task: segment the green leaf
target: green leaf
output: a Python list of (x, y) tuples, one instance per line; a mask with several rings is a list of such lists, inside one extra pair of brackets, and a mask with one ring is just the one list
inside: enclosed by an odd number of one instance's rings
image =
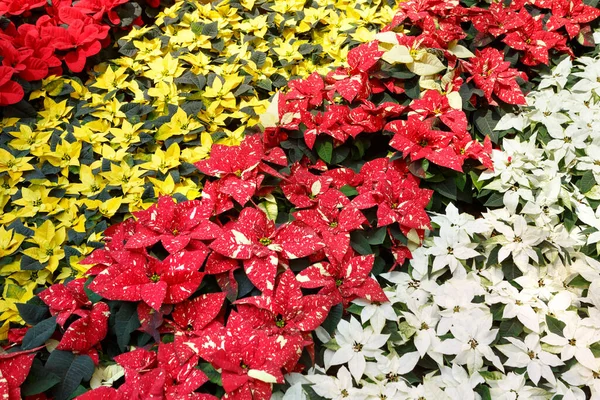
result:
[(21, 394), (24, 396), (30, 396), (45, 392), (60, 382), (60, 377), (44, 369), (42, 362), (36, 358), (33, 362), (32, 366), (26, 379), (21, 388)]
[(513, 337), (518, 337), (523, 331), (523, 324), (515, 318), (511, 319), (502, 321), (499, 326), (498, 338)]
[(54, 350), (50, 355), (45, 366), (45, 370), (58, 376), (61, 380), (58, 385), (54, 387), (51, 393), (55, 400), (67, 400), (78, 387), (82, 381), (89, 381), (94, 371), (94, 364), (91, 358), (86, 355), (76, 355), (71, 352), (66, 351)]
[(36, 296), (35, 296), (26, 303), (17, 303), (16, 306), (22, 319), (29, 325), (35, 325), (39, 323), (47, 317), (49, 311), (47, 306)]
[(415, 77), (404, 81), (404, 87), (406, 95), (410, 98), (413, 99), (419, 98), (420, 94), (420, 86), (419, 84), (420, 76), (415, 76)]
[(324, 139), (319, 139), (315, 145), (317, 153), (322, 160), (329, 164), (331, 161), (333, 150), (333, 142), (329, 137)]
[(593, 354), (596, 358), (600, 357), (600, 342), (596, 342), (592, 344), (589, 347)]
[(120, 349), (124, 352), (129, 344), (131, 333), (141, 326), (137, 313), (137, 303), (123, 302), (120, 308), (115, 315), (115, 330), (117, 338), (117, 342)]
[(562, 337), (564, 337), (563, 333), (563, 329), (566, 327), (566, 323), (555, 318), (549, 315), (546, 315), (546, 323), (549, 331), (553, 333)]
[(597, 183), (595, 180), (593, 172), (591, 170), (587, 170), (581, 178), (576, 184), (576, 186), (580, 189), (581, 193), (586, 193), (590, 191)]
[(277, 88), (281, 88), (287, 85), (287, 79), (283, 76), (277, 73), (275, 73), (270, 76), (270, 80), (272, 81), (273, 86)]
[(502, 269), (504, 276), (506, 280), (511, 281), (523, 275), (522, 274), (522, 273), (512, 260), (513, 259), (507, 259), (502, 262)]
[(265, 62), (267, 57), (266, 53), (258, 51), (253, 51), (251, 54), (250, 60), (254, 62), (256, 64), (257, 68), (262, 68)]
[(484, 205), (485, 207), (494, 208), (502, 207), (504, 205), (503, 194), (498, 193), (494, 192), (485, 203)]
[(302, 387), (307, 396), (309, 400), (327, 400), (327, 398), (321, 396), (316, 393), (310, 384), (302, 384)]
[(206, 374), (209, 379), (210, 382), (220, 386), (222, 386), (222, 381), (221, 374), (209, 363), (199, 363), (199, 368)]
[(342, 317), (343, 311), (343, 307), (340, 302), (331, 308), (327, 317), (323, 322), (321, 326), (331, 335), (333, 334), (338, 324)]
[(212, 39), (216, 38), (218, 34), (218, 22), (215, 21), (208, 24), (205, 24), (202, 28), (202, 35), (210, 37)]
[(432, 188), (438, 193), (449, 199), (457, 201), (457, 187), (455, 182), (453, 178), (449, 178), (438, 184), (432, 185)]
[(361, 255), (365, 255), (372, 254), (372, 250), (370, 246), (369, 241), (364, 237), (364, 232), (358, 231), (354, 231), (350, 233), (350, 243), (353, 249)]
[(474, 391), (478, 393), (480, 395), (482, 400), (492, 400), (490, 389), (487, 385), (480, 384), (475, 387)]
[(340, 188), (340, 190), (341, 192), (348, 197), (358, 195), (358, 191), (353, 187), (349, 185), (345, 185)]
[(55, 330), (57, 325), (55, 316), (54, 316), (42, 321), (28, 330), (23, 339), (22, 350), (29, 350), (35, 348), (44, 344), (53, 334)]
[(493, 130), (500, 119), (499, 115), (491, 109), (485, 108), (479, 108), (474, 114), (474, 120), (475, 126), (480, 133), (484, 136), (489, 136), (492, 141), (496, 143), (498, 140), (498, 132)]
[(142, 10), (139, 4), (135, 2), (129, 2), (119, 6), (117, 9), (117, 13), (121, 20), (120, 26), (130, 26), (134, 20), (141, 16)]
[(366, 238), (367, 242), (371, 245), (379, 245), (383, 243), (386, 237), (386, 233), (387, 233), (386, 227), (382, 227), (369, 232), (366, 232)]
[(90, 276), (87, 280), (84, 285), (84, 290), (88, 298), (92, 303), (96, 303), (102, 299), (102, 297), (94, 292), (88, 288), (89, 285), (93, 280), (95, 278)]
[(44, 269), (44, 265), (42, 264), (37, 260), (30, 257), (26, 255), (22, 255), (20, 267), (21, 267), (21, 270), (29, 270), (38, 271)]

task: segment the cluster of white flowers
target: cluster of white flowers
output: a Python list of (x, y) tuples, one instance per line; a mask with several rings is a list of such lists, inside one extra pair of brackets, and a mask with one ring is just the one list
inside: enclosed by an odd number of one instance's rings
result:
[(322, 367), (315, 367), (308, 375), (291, 374), (284, 399), (444, 400), (527, 399), (600, 400), (600, 263), (597, 259), (600, 248), (600, 78), (600, 60), (583, 57), (573, 63), (567, 58), (542, 80), (538, 90), (529, 94), (528, 105), (517, 114), (506, 115), (498, 122), (497, 130), (515, 129), (516, 134), (502, 140), (503, 150), (493, 150), (494, 170), (484, 172), (479, 179), (480, 194), (488, 199), (488, 209), (478, 218), (461, 212), (451, 203), (445, 213), (431, 216), (436, 229), (425, 239), (423, 246), (413, 252), (408, 271), (389, 272), (381, 275), (390, 285), (384, 289), (390, 301), (381, 305), (356, 300), (349, 310), (352, 314), (349, 321), (342, 320), (331, 337), (322, 328), (318, 332), (319, 339), (326, 344)]

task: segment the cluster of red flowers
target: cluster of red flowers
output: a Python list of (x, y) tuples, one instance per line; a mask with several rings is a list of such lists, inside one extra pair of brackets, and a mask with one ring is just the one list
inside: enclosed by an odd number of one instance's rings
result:
[[(517, 1), (507, 9), (495, 2), (489, 10), (460, 8), (458, 1), (415, 0), (399, 4), (400, 11), (384, 37), (388, 44), (408, 47), (415, 58), (424, 51), (443, 55), (451, 71), (439, 82), (441, 88), (410, 93), (406, 77), (419, 81), (419, 77), (400, 66), (386, 63), (382, 43), (376, 40), (353, 49), (348, 56), (348, 68), (338, 68), (324, 77), (314, 74), (304, 80), (289, 82), (290, 90), (275, 97), (276, 119), (262, 135), (248, 135), (240, 146), (213, 145), (209, 159), (195, 164), (206, 177), (201, 199), (176, 203), (168, 197), (105, 232), (105, 247), (95, 251), (84, 261), (92, 266), (86, 278), (54, 285), (40, 294), (60, 332), (50, 331), (59, 342), (57, 349), (84, 355), (98, 363), (104, 340), (111, 328), (109, 321), (114, 302), (135, 302), (140, 331), (154, 338), (155, 344), (113, 357), (125, 370), (125, 382), (117, 388), (100, 387), (83, 395), (80, 399), (170, 398), (214, 399), (214, 395), (201, 392), (209, 377), (195, 366), (202, 363), (219, 372), (225, 399), (269, 399), (274, 383), (283, 383), (283, 374), (307, 367), (301, 356), (316, 357), (312, 332), (326, 320), (334, 307), (346, 306), (356, 298), (382, 303), (388, 299), (371, 272), (379, 261), (391, 269), (411, 257), (407, 238), (421, 237), (431, 224), (426, 211), (433, 190), (422, 188), (415, 166), (425, 161), (460, 173), (469, 158), (491, 168), (491, 141), (474, 141), (469, 130), (467, 113), (448, 100), (466, 84), (473, 84), (482, 91), (475, 104), (524, 104), (523, 94), (515, 78), (528, 76), (509, 65), (501, 51), (489, 47), (463, 62), (451, 50), (466, 34), (460, 24), (472, 17), (481, 41), (504, 35), (503, 41), (520, 52), (526, 65), (547, 61), (549, 49), (570, 52), (559, 27), (574, 35), (589, 9), (571, 2)], [(96, 2), (83, 0), (75, 5), (88, 4), (87, 12), (55, 4), (56, 12), (29, 30), (33, 48), (22, 61), (13, 61), (10, 74), (31, 74), (24, 63), (34, 60), (53, 60), (54, 47), (41, 52), (44, 29), (75, 29), (72, 48), (61, 48), (68, 65), (77, 69), (86, 51), (100, 46)], [(542, 18), (526, 15), (525, 3), (543, 8), (550, 2), (553, 15), (542, 30)], [(273, 198), (281, 217), (275, 218), (255, 203), (259, 198)], [(418, 36), (406, 36), (392, 32), (398, 26), (418, 28)], [(0, 360), (1, 372), (18, 357), (31, 361), (29, 352)], [(83, 15), (90, 20), (79, 31), (73, 15)], [(21, 375), (6, 384), (17, 396)], [(370, 148), (359, 140), (376, 136), (377, 144)], [(67, 21), (67, 28), (50, 21)], [(399, 151), (394, 157), (387, 157), (391, 149)], [(120, 0), (100, 12), (109, 12)]]
[[(121, 21), (115, 9), (130, 0), (80, 0), (73, 4), (72, 0), (53, 1), (49, 4), (44, 0), (0, 0), (0, 16), (10, 17), (8, 24), (0, 30), (0, 106), (15, 104), (24, 98), (24, 90), (19, 81), (36, 81), (51, 75), (61, 75), (63, 60), (70, 71), (77, 73), (83, 71), (87, 58), (99, 53), (102, 48), (110, 44), (109, 29), (113, 26), (119, 26)], [(155, 7), (159, 5), (159, 0), (148, 0), (148, 4)], [(31, 19), (33, 23), (23, 22)], [(104, 22), (105, 16), (109, 22)]]

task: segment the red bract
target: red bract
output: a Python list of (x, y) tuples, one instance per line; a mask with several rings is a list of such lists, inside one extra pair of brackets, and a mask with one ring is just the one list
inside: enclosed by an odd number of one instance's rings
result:
[(208, 254), (207, 250), (197, 250), (172, 254), (163, 261), (151, 258), (141, 262), (137, 260), (131, 263), (117, 264), (107, 268), (92, 281), (89, 288), (109, 300), (143, 301), (155, 310), (159, 310), (162, 304), (174, 304), (183, 301), (191, 296), (201, 283), (204, 273), (198, 272)]
[(288, 179), (281, 184), (281, 189), (289, 201), (297, 208), (308, 208), (313, 206), (316, 202), (317, 197), (327, 191), (333, 179), (326, 176), (321, 176), (313, 174), (306, 168), (297, 163), (291, 167), (291, 173)]
[(360, 228), (362, 224), (366, 222), (364, 215), (357, 209), (350, 205), (350, 200), (339, 191), (332, 189), (318, 197), (318, 204), (316, 208), (298, 211), (294, 213), (295, 219), (312, 228), (320, 235), (325, 245), (323, 249), (326, 255), (331, 258), (341, 261), (350, 247), (350, 236), (349, 232)]
[(32, 56), (34, 51), (29, 49), (18, 49), (12, 44), (7, 41), (0, 41), (0, 55), (2, 58), (2, 65), (11, 69), (14, 76), (19, 76), (26, 80), (31, 81), (42, 79), (48, 74), (48, 65), (41, 60)]
[(73, 314), (83, 317), (87, 315), (87, 311), (81, 309), (85, 306), (90, 306), (91, 304), (84, 290), (84, 286), (86, 279), (82, 278), (73, 280), (66, 284), (55, 284), (38, 294), (38, 297), (49, 306), (51, 315), (56, 316), (57, 323), (62, 327), (69, 317)]
[(13, 16), (20, 15), (35, 8), (41, 7), (46, 5), (46, 0), (0, 0), (0, 16), (6, 15)]
[(241, 211), (237, 221), (224, 227), (223, 232), (210, 246), (215, 251), (230, 258), (244, 260), (244, 268), (249, 279), (258, 289), (264, 292), (273, 291), (278, 264), (288, 259), (295, 259), (309, 256), (325, 246), (312, 229), (295, 223), (284, 225), (277, 229), (273, 221), (269, 220), (263, 212), (253, 208), (246, 208)]
[(419, 188), (419, 180), (407, 171), (406, 166), (398, 162), (390, 162), (387, 158), (374, 160), (365, 164), (360, 172), (363, 177), (363, 185), (357, 188), (360, 194), (352, 200), (351, 205), (359, 209), (365, 209), (377, 206), (377, 226), (385, 226), (397, 222), (404, 233), (408, 233), (411, 229), (422, 230), (430, 227), (430, 221), (425, 209), (433, 193), (431, 190)]
[(245, 205), (256, 192), (262, 181), (265, 176), (259, 174), (259, 166), (264, 156), (264, 152), (262, 144), (259, 137), (255, 136), (249, 136), (238, 146), (234, 146), (214, 145), (211, 149), (211, 154), (209, 159), (200, 161), (194, 164), (203, 173), (207, 175), (219, 178), (219, 192), (232, 197), (241, 205)]
[(420, 120), (426, 120), (430, 118), (438, 118), (453, 132), (457, 134), (463, 134), (467, 133), (467, 119), (464, 111), (455, 109), (451, 107), (447, 97), (441, 94), (436, 90), (427, 90), (422, 98), (414, 100), (410, 105), (410, 109), (419, 116)]
[(482, 89), (486, 98), (490, 105), (497, 105), (497, 103), (492, 97), (492, 93), (503, 101), (509, 104), (526, 104), (524, 96), (516, 80), (517, 76), (526, 81), (528, 77), (522, 72), (510, 67), (510, 62), (504, 60), (503, 53), (496, 49), (489, 47), (481, 51), (477, 50), (476, 55), (470, 62), (463, 62), (463, 65), (471, 75), (467, 80), (473, 80), (478, 88)]
[(323, 98), (323, 94), (325, 86), (323, 79), (318, 73), (315, 72), (308, 77), (304, 79), (290, 81), (288, 84), (291, 90), (286, 94), (284, 98), (286, 102), (291, 102), (293, 101), (302, 103), (302, 108), (306, 108), (315, 107), (321, 105)]
[(0, 106), (5, 106), (18, 103), (24, 96), (24, 91), (22, 87), (17, 83), (11, 80), (13, 73), (13, 68), (5, 66), (0, 66)]
[[(405, 156), (409, 156), (412, 162), (424, 158), (437, 165), (453, 169), (462, 173), (462, 163), (460, 159), (454, 151), (449, 145), (454, 136), (451, 132), (430, 129), (434, 120), (428, 119), (423, 121), (413, 114), (407, 121), (397, 120), (388, 124), (385, 129), (395, 134), (390, 142), (390, 146), (399, 151)], [(455, 127), (461, 123), (456, 121), (448, 122), (453, 123)]]
[(475, 7), (469, 9), (470, 18), (475, 28), (482, 33), (488, 33), (496, 37), (505, 34), (522, 26), (524, 23), (519, 13), (515, 12), (509, 8), (505, 8), (502, 2), (494, 2), (486, 9)]
[(596, 7), (592, 7), (584, 4), (582, 0), (560, 0), (556, 1), (552, 1), (552, 14), (546, 24), (546, 28), (551, 31), (554, 31), (564, 26), (570, 38), (573, 38), (579, 34), (580, 30), (580, 25), (594, 20), (600, 16), (600, 10)]
[(242, 318), (239, 314), (232, 312), (228, 320), (223, 349), (219, 349), (215, 354), (212, 364), (221, 371), (223, 386), (226, 393), (223, 399), (236, 400), (246, 399), (251, 400), (270, 400), (272, 389), (272, 383), (283, 383), (283, 377), (279, 365), (273, 360), (281, 346), (264, 333), (253, 329), (249, 322)]
[(280, 349), (276, 353), (274, 361), (277, 365), (282, 365), (289, 371), (295, 366), (305, 345), (313, 344), (309, 334), (318, 327), (325, 320), (332, 305), (331, 297), (322, 295), (309, 295), (303, 296), (299, 284), (292, 271), (288, 270), (279, 276), (278, 282), (273, 296), (265, 295), (241, 299), (236, 302), (239, 315), (250, 322), (253, 328), (263, 331), (280, 345)]
[(524, 56), (521, 60), (524, 64), (533, 66), (541, 63), (545, 64), (549, 64), (549, 57), (548, 53), (550, 49), (555, 48), (566, 40), (559, 33), (544, 31), (541, 19), (531, 17), (527, 10), (523, 9), (520, 13), (521, 18), (525, 23), (515, 30), (507, 34), (502, 41), (511, 47), (517, 50), (524, 51)]
[(197, 245), (201, 245), (200, 240), (208, 240), (213, 239), (218, 235), (219, 227), (207, 219), (213, 214), (207, 203), (203, 203), (199, 201), (187, 201), (175, 204), (170, 197), (162, 196), (157, 203), (146, 210), (135, 213), (137, 222), (135, 234), (128, 238), (125, 247), (129, 249), (143, 248), (151, 246), (160, 241), (166, 250), (172, 254), (181, 251), (192, 241)]
[(369, 276), (374, 263), (374, 255), (358, 256), (351, 257), (352, 252), (348, 252), (345, 261), (341, 263), (328, 263), (326, 262), (314, 264), (299, 273), (296, 278), (302, 288), (322, 288), (319, 293), (331, 296), (333, 304), (343, 302), (345, 307), (353, 300), (357, 298), (365, 299), (374, 302), (386, 302), (388, 299), (377, 281)]
[(83, 316), (72, 323), (66, 331), (57, 347), (58, 350), (68, 350), (79, 353), (86, 353), (100, 342), (106, 336), (108, 327), (108, 318), (110, 314), (108, 304), (101, 302), (94, 305), (91, 311), (87, 315)]
[(0, 395), (2, 399), (11, 400), (18, 400), (22, 399), (20, 387), (24, 382), (31, 368), (35, 354), (33, 351), (39, 350), (39, 348), (28, 351), (22, 351), (0, 354)]

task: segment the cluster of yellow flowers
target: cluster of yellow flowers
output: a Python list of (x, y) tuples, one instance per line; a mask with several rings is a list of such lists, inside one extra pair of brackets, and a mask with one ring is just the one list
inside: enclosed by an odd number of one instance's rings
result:
[(392, 19), (395, 2), (386, 0), (332, 1), (278, 0), (223, 0), (208, 4), (192, 0), (179, 1), (158, 15), (154, 25), (135, 29), (118, 41), (120, 58), (94, 67), (86, 84), (73, 77), (50, 77), (42, 82), (41, 88), (31, 93), (28, 102), (38, 108), (37, 114), (8, 116), (1, 121), (0, 150), (0, 283), (4, 286), (0, 304), (0, 340), (6, 338), (10, 322), (22, 323), (16, 304), (27, 302), (41, 287), (85, 273), (86, 267), (77, 263), (100, 244), (103, 230), (134, 212), (149, 207), (161, 194), (194, 200), (200, 195), (202, 177), (192, 164), (206, 157), (213, 143), (235, 145), (242, 139), (245, 131), (259, 123), (258, 116), (266, 110), (270, 97), (289, 80), (304, 77), (315, 71), (326, 73), (332, 68), (344, 65), (349, 48), (372, 39), (374, 34)]

